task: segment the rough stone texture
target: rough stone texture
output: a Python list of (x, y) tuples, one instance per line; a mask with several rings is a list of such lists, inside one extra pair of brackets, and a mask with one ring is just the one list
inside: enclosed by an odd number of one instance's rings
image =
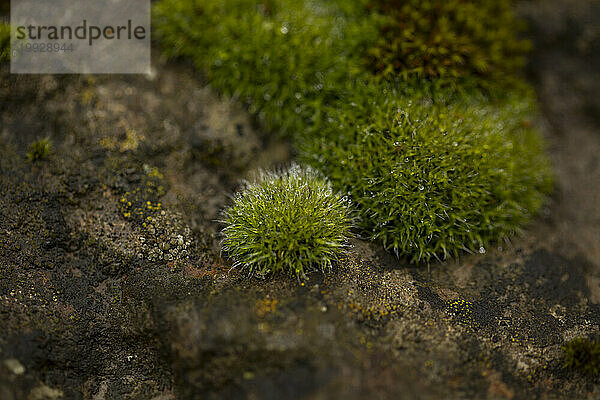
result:
[[(212, 93), (187, 65), (167, 65), (157, 58), (151, 78), (135, 76), (76, 77), (72, 76), (9, 76), (2, 70), (0, 97), (0, 399), (187, 399), (204, 398), (293, 399), (365, 398), (600, 399), (600, 380), (563, 369), (561, 345), (574, 337), (597, 337), (600, 332), (600, 140), (598, 124), (579, 103), (595, 80), (578, 76), (588, 60), (534, 29), (541, 48), (532, 55), (531, 74), (540, 95), (543, 114), (538, 121), (548, 138), (557, 176), (557, 190), (543, 214), (522, 236), (478, 254), (443, 264), (415, 267), (406, 265), (372, 244), (356, 240), (345, 261), (327, 276), (316, 274), (304, 285), (283, 276), (260, 281), (232, 268), (219, 256), (219, 213), (243, 177), (255, 168), (273, 166), (291, 160), (290, 148), (259, 132), (243, 110)], [(48, 159), (32, 163), (24, 157), (29, 142), (50, 135), (55, 147)], [(553, 8), (546, 2), (534, 2), (521, 9), (536, 26), (543, 26)], [(544, 61), (549, 53), (569, 57), (572, 69)], [(564, 81), (572, 76), (587, 80), (579, 92)], [(574, 24), (585, 31), (588, 15)], [(567, 1), (554, 1), (556, 7), (566, 7)]]

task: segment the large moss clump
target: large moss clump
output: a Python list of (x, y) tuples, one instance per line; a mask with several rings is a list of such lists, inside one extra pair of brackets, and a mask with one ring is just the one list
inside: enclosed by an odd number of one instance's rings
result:
[(300, 145), (301, 153), (310, 164), (316, 165), (357, 203), (361, 217), (360, 225), (365, 235), (382, 243), (397, 254), (407, 256), (414, 262), (455, 255), (460, 251), (483, 252), (489, 243), (513, 234), (538, 211), (551, 187), (549, 163), (544, 155), (542, 139), (530, 126), (531, 98), (511, 97), (503, 104), (488, 104), (484, 98), (457, 95), (446, 97), (420, 90), (370, 84), (358, 85), (351, 98), (328, 113), (329, 123), (316, 135), (308, 137)]
[(190, 57), (207, 74), (210, 84), (218, 90), (242, 100), (269, 130), (291, 134), (302, 160), (325, 173), (335, 189), (349, 194), (358, 208), (363, 234), (384, 244), (386, 248), (415, 262), (455, 255), (462, 251), (483, 251), (489, 243), (514, 233), (538, 211), (550, 186), (550, 172), (539, 135), (529, 127), (533, 112), (533, 95), (528, 91), (495, 93), (492, 100), (473, 88), (456, 90), (435, 80), (390, 80), (374, 78), (363, 62), (367, 52), (377, 41), (377, 29), (381, 16), (366, 13), (364, 2), (274, 0), (259, 2), (247, 0), (160, 0), (154, 8), (156, 33), (169, 55)]
[(512, 74), (524, 65), (524, 55), (530, 46), (529, 42), (519, 39), (518, 35), (523, 29), (522, 23), (516, 19), (512, 10), (513, 0), (370, 0), (369, 7), (372, 11), (382, 16), (381, 34), (376, 44), (368, 53), (369, 64), (379, 74), (386, 76), (400, 76), (405, 78), (414, 75), (426, 78), (460, 78), (472, 75), (488, 78), (501, 78)]

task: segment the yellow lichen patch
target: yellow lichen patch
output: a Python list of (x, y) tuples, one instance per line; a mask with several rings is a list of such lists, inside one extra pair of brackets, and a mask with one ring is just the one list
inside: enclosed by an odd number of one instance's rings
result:
[(134, 191), (128, 192), (120, 199), (121, 209), (125, 218), (137, 217), (141, 221), (143, 221), (143, 226), (145, 227), (154, 220), (152, 216), (155, 212), (162, 210), (162, 202), (147, 200), (144, 202), (139, 200), (140, 190), (136, 188)]
[(151, 178), (155, 178), (161, 180), (164, 178), (164, 175), (159, 171), (157, 167), (151, 167), (146, 164), (144, 164), (144, 171), (147, 175), (147, 176)]
[(141, 186), (125, 193), (119, 200), (121, 212), (124, 217), (141, 223), (144, 228), (150, 227), (157, 212), (162, 211), (162, 204), (158, 199), (164, 195), (164, 187), (160, 184), (163, 176), (156, 167), (152, 168), (145, 165), (144, 168), (147, 176)]
[[(136, 132), (134, 129), (127, 129), (126, 134), (124, 140), (120, 141), (117, 137), (111, 136), (105, 137), (100, 140), (100, 146), (109, 151), (119, 150), (120, 152), (133, 151), (137, 149), (141, 143), (145, 140), (145, 136)], [(154, 168), (157, 178), (162, 179), (162, 175)]]
[(118, 145), (118, 142), (116, 138), (112, 137), (105, 137), (100, 140), (100, 146), (107, 150), (112, 151), (116, 149)]
[(463, 299), (454, 299), (456, 300), (446, 301), (446, 312), (457, 319), (460, 322), (466, 325), (467, 329), (467, 333), (471, 333), (475, 329), (479, 327), (479, 323), (475, 320), (474, 311), (474, 303)]
[(396, 315), (400, 309), (400, 306), (396, 304), (390, 304), (388, 301), (387, 303), (385, 298), (379, 298), (375, 300), (377, 304), (370, 306), (364, 306), (355, 302), (353, 302), (343, 305), (342, 307), (356, 314), (360, 314), (362, 319), (379, 320)]
[(120, 151), (123, 152), (131, 150), (132, 151), (137, 149), (140, 143), (145, 140), (145, 136), (136, 132), (134, 129), (128, 129), (126, 133), (126, 137), (124, 141), (120, 145)]
[(161, 260), (169, 262), (172, 268), (178, 267), (180, 261), (187, 259), (189, 246), (191, 245), (189, 228), (182, 223), (178, 215), (164, 210), (162, 204), (159, 200), (164, 194), (165, 190), (161, 182), (163, 176), (157, 168), (144, 165), (144, 175), (139, 185), (132, 190), (126, 192), (119, 199), (119, 206), (120, 214), (134, 225), (140, 228), (139, 239), (141, 246), (136, 256), (153, 261)]
[(86, 89), (84, 89), (81, 93), (81, 97), (80, 99), (81, 105), (86, 106), (91, 105), (95, 97), (95, 93), (93, 89), (89, 88)]
[(255, 310), (256, 314), (259, 318), (264, 318), (267, 314), (275, 312), (278, 303), (278, 299), (272, 299), (268, 297), (258, 300), (255, 306)]
[(471, 318), (473, 313), (473, 303), (462, 299), (458, 299), (451, 301), (447, 302), (447, 306), (448, 312), (452, 314), (457, 316), (461, 316)]

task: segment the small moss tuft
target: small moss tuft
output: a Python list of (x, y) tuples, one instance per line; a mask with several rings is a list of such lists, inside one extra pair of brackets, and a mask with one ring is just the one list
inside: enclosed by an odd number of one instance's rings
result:
[(306, 273), (312, 270), (324, 270), (331, 267), (333, 263), (339, 259), (350, 235), (351, 219), (346, 199), (333, 191), (328, 181), (317, 172), (309, 168), (303, 168), (295, 165), (285, 172), (261, 172), (255, 181), (246, 183), (244, 189), (235, 196), (233, 205), (224, 212), (224, 233), (223, 251), (233, 259), (234, 265), (247, 267), (252, 273), (261, 276), (282, 271), (295, 275), (300, 279), (306, 279)]
[(26, 154), (28, 160), (33, 162), (47, 158), (50, 153), (52, 149), (52, 141), (48, 138), (44, 138), (36, 141), (30, 144), (28, 151)]
[(571, 370), (577, 370), (600, 379), (600, 342), (582, 338), (576, 338), (566, 343), (562, 348), (564, 352), (564, 367)]

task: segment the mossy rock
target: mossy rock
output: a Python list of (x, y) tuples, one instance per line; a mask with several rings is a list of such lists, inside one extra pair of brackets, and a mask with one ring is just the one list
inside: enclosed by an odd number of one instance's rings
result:
[[(325, 173), (336, 190), (347, 192), (357, 206), (361, 217), (360, 226), (366, 236), (379, 241), (387, 248), (416, 262), (456, 255), (462, 251), (483, 252), (488, 244), (515, 233), (538, 212), (551, 185), (548, 161), (545, 157), (541, 138), (530, 126), (535, 112), (532, 93), (525, 87), (505, 89), (488, 98), (474, 85), (448, 88), (440, 79), (430, 83), (422, 79), (377, 79), (366, 69), (364, 58), (370, 45), (375, 45), (381, 15), (365, 13), (365, 3), (272, 0), (267, 4), (244, 0), (212, 1), (186, 1), (162, 0), (154, 7), (156, 32), (170, 56), (189, 57), (208, 74), (209, 81), (215, 88), (244, 102), (268, 130), (291, 135), (302, 160)], [(505, 55), (502, 51), (513, 47), (506, 31), (500, 30), (493, 39), (501, 42), (500, 55), (483, 53), (492, 60)], [(459, 1), (455, 11), (471, 28), (473, 6)], [(480, 21), (480, 26), (472, 27), (476, 32), (495, 22)], [(494, 9), (491, 5), (482, 8), (491, 14)], [(478, 12), (477, 18), (493, 18)], [(500, 13), (502, 21), (510, 17)]]

